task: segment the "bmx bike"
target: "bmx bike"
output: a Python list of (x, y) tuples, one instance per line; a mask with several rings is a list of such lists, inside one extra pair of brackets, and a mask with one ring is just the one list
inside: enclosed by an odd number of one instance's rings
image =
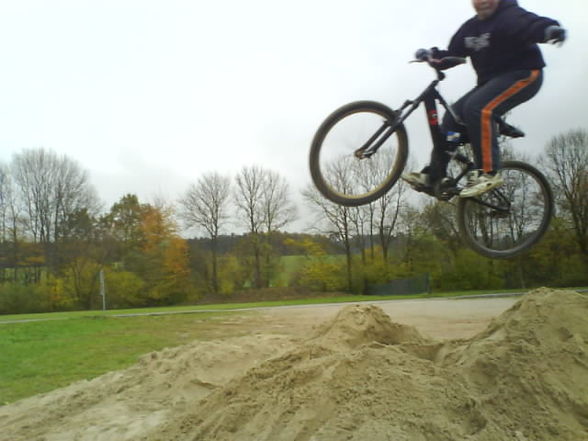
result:
[[(317, 130), (311, 144), (309, 162), (312, 180), (319, 191), (325, 198), (339, 205), (353, 207), (371, 203), (384, 195), (396, 184), (406, 165), (408, 156), (408, 139), (404, 121), (424, 102), (432, 142), (437, 146), (446, 141), (438, 122), (437, 103), (459, 120), (438, 89), (438, 85), (446, 76), (442, 69), (466, 62), (462, 58), (449, 57), (436, 64), (428, 63), (435, 71), (437, 76), (416, 99), (406, 101), (396, 111), (376, 101), (358, 101), (342, 106), (327, 117)], [(503, 160), (500, 171), (504, 184), (477, 197), (457, 198), (457, 221), (460, 237), (475, 251), (490, 258), (509, 258), (526, 251), (539, 241), (547, 230), (553, 213), (553, 196), (550, 185), (542, 173), (530, 164), (515, 160)], [(428, 194), (442, 201), (449, 201), (458, 196), (465, 184), (468, 174), (475, 166), (466, 136), (462, 134), (457, 149), (447, 153), (451, 156), (448, 176)], [(504, 136), (518, 137), (524, 134), (501, 120), (496, 120)]]

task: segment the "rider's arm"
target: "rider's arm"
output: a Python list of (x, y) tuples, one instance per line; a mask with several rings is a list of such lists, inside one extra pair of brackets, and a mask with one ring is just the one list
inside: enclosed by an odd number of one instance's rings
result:
[(469, 23), (471, 20), (462, 25), (458, 30), (452, 37), (448, 46), (447, 50), (442, 50), (436, 47), (431, 48), (433, 58), (440, 59), (447, 57), (461, 57), (465, 58), (471, 55), (471, 51), (465, 47), (463, 35), (463, 30)]
[(502, 27), (505, 32), (512, 38), (519, 41), (529, 43), (542, 43), (554, 40), (562, 42), (566, 39), (565, 31), (556, 20), (547, 17), (543, 17), (517, 6), (506, 11)]

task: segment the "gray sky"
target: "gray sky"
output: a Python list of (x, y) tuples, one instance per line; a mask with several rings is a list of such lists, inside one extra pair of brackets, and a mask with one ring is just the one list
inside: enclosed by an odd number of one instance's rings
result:
[[(203, 172), (212, 171), (234, 175), (243, 165), (259, 165), (275, 170), (288, 179), (295, 194), (310, 181), (307, 160), (311, 137), (322, 120), (338, 106), (357, 99), (372, 99), (397, 108), (406, 98), (414, 98), (434, 76), (425, 65), (407, 64), (416, 49), (436, 45), (444, 48), (460, 24), (474, 14), (470, 1), (324, 0), (227, 0), (223, 1), (153, 0), (0, 0), (0, 161), (6, 163), (25, 148), (45, 147), (70, 157), (90, 172), (92, 182), (108, 207), (126, 193), (136, 193), (144, 202), (160, 196), (173, 201)], [(563, 47), (541, 46), (548, 65), (543, 88), (537, 98), (515, 110), (509, 120), (524, 129), (528, 136), (514, 145), (525, 152), (541, 151), (551, 136), (577, 127), (588, 128), (585, 107), (588, 100), (588, 27), (588, 5), (585, 0), (521, 0), (519, 5), (539, 14), (558, 19), (569, 31), (569, 40)], [(422, 111), (408, 123), (411, 156), (420, 167), (431, 149)], [(441, 90), (450, 101), (456, 99), (475, 84), (471, 65), (452, 69)]]

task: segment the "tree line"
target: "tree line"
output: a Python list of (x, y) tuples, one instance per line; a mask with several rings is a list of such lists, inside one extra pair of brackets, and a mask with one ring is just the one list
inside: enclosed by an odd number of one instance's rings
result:
[[(552, 183), (558, 209), (546, 238), (530, 252), (513, 260), (498, 261), (482, 258), (463, 246), (458, 236), (453, 206), (432, 199), (424, 204), (416, 202), (402, 181), (382, 198), (366, 206), (350, 208), (329, 203), (309, 184), (302, 192), (304, 203), (313, 218), (306, 233), (288, 234), (284, 232), (296, 217), (298, 211), (287, 182), (279, 173), (259, 166), (245, 166), (233, 177), (214, 172), (203, 174), (175, 201), (141, 202), (136, 195), (127, 194), (105, 211), (87, 173), (74, 160), (45, 149), (26, 150), (14, 156), (10, 164), (0, 164), (0, 313), (73, 309), (93, 309), (100, 306), (98, 272), (106, 274), (109, 308), (192, 303), (207, 295), (228, 296), (237, 291), (287, 285), (318, 291), (366, 292), (368, 285), (428, 273), (434, 289), (526, 288), (537, 285), (584, 285), (588, 280), (588, 131), (573, 130), (550, 139), (537, 161)], [(286, 267), (285, 255), (297, 256), (295, 267)], [(198, 236), (192, 239), (183, 238), (180, 232), (188, 229)], [(238, 225), (241, 233), (230, 231)], [(507, 148), (505, 155), (516, 156)]]

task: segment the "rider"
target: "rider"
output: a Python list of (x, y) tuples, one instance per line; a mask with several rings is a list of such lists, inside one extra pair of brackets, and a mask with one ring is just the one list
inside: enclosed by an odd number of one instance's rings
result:
[(456, 102), (452, 107), (459, 120), (457, 121), (449, 111), (445, 113), (441, 128), (446, 140), (445, 145), (433, 148), (430, 163), (421, 172), (406, 173), (401, 177), (416, 189), (428, 191), (445, 176), (450, 157), (449, 153), (459, 145), (459, 132), (466, 128), (468, 137), (474, 151), (476, 170), (470, 174), (467, 186), (460, 192), (460, 197), (474, 197), (504, 183), (499, 173), (499, 151), (497, 143), (497, 122), (501, 116), (514, 107), (532, 98), (540, 89), (543, 77), (542, 70), (545, 65), (538, 43), (562, 43), (566, 38), (566, 31), (553, 19), (538, 16), (519, 7), (516, 0), (471, 0), (477, 15), (464, 23), (451, 39), (448, 50), (430, 49), (419, 49), (416, 54), (417, 59), (437, 65), (443, 57), (470, 57), (477, 76), (477, 85)]

